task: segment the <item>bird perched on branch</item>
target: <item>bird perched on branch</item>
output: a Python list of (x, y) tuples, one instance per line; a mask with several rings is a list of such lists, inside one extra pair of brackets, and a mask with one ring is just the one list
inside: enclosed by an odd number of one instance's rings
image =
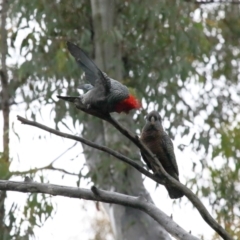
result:
[(90, 84), (83, 84), (80, 88), (86, 92), (82, 95), (77, 97), (61, 96), (57, 97), (66, 101), (75, 102), (76, 99), (80, 100), (83, 105), (88, 109), (100, 110), (101, 112), (105, 112), (109, 113), (114, 112), (120, 113), (123, 112), (127, 113), (133, 109), (138, 109), (141, 107), (141, 103), (132, 95), (129, 92), (127, 87), (116, 80), (112, 79), (105, 73), (100, 70), (89, 57), (85, 54), (83, 50), (74, 44), (67, 41), (67, 46), (69, 51), (79, 65), (85, 73), (86, 79)]
[[(146, 117), (146, 123), (142, 130), (141, 136), (141, 140), (157, 158), (167, 173), (177, 180), (179, 181), (179, 173), (177, 164), (174, 152), (173, 144), (170, 138), (167, 134), (163, 129), (161, 116), (155, 111), (151, 111)], [(180, 198), (184, 195), (180, 190), (170, 185), (166, 184), (166, 188), (169, 194), (170, 198), (175, 199)], [(162, 176), (162, 173), (157, 172), (151, 159), (146, 157), (141, 151), (141, 154), (148, 167), (158, 176)]]

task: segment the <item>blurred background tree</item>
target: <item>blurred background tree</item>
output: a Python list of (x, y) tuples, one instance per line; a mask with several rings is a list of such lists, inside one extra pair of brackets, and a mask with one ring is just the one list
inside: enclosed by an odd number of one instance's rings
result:
[[(50, 117), (59, 129), (73, 125), (77, 130), (82, 129), (82, 135), (99, 143), (108, 145), (135, 159), (140, 159), (135, 149), (103, 123), (77, 111), (73, 106), (57, 100), (56, 95), (61, 94), (75, 95), (80, 81), (81, 73), (66, 49), (66, 40), (72, 41), (85, 49), (103, 71), (127, 85), (142, 101), (144, 110), (129, 116), (123, 115), (115, 116), (133, 131), (139, 132), (143, 125), (143, 117), (149, 109), (156, 108), (165, 119), (166, 130), (172, 138), (182, 138), (188, 145), (181, 144), (177, 147), (184, 152), (190, 149), (196, 156), (192, 159), (184, 159), (184, 164), (192, 164), (192, 171), (184, 181), (201, 198), (208, 201), (216, 218), (236, 239), (240, 239), (239, 216), (239, 199), (240, 195), (239, 180), (240, 136), (239, 93), (240, 23), (238, 2), (215, 4), (200, 4), (195, 1), (120, 1), (100, 0), (83, 1), (79, 0), (65, 1), (19, 0), (11, 1), (1, 0), (1, 108), (3, 115), (3, 149), (1, 155), (0, 179), (9, 179), (17, 173), (10, 170), (11, 163), (17, 160), (13, 158), (13, 149), (9, 148), (9, 132), (15, 131), (9, 119), (10, 111), (20, 107), (25, 109), (26, 115), (34, 119), (43, 114), (43, 108), (50, 108)], [(87, 175), (82, 174), (82, 166), (79, 166), (79, 185), (81, 178), (86, 178), (103, 188), (136, 195), (143, 193), (150, 197), (144, 187), (140, 174), (127, 167), (84, 147), (86, 162), (90, 170)], [(50, 197), (31, 195), (25, 205), (24, 217), (19, 220), (15, 213), (18, 208), (17, 202), (13, 204), (9, 211), (5, 208), (8, 198), (3, 192), (0, 198), (0, 239), (28, 239), (34, 235), (34, 225), (41, 226), (54, 212)], [(135, 210), (113, 206), (104, 206), (109, 214), (114, 233), (120, 238), (138, 239), (139, 235), (153, 233), (149, 228), (134, 222), (141, 217), (153, 226), (152, 220)], [(48, 181), (43, 176), (45, 170), (40, 170), (37, 175), (41, 181)], [(37, 171), (26, 171), (28, 175), (34, 177)], [(28, 220), (27, 227), (22, 231), (22, 224)], [(119, 222), (119, 215), (124, 219), (128, 216), (128, 220)], [(131, 222), (135, 223), (134, 227), (128, 228)], [(144, 231), (136, 233), (136, 229)]]

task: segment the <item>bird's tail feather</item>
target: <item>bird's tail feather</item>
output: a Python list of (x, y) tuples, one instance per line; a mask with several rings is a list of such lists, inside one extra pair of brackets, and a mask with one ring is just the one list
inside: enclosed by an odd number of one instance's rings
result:
[(63, 96), (58, 95), (57, 97), (60, 99), (65, 100), (63, 101), (74, 102), (77, 97)]
[[(180, 198), (184, 196), (183, 192), (177, 188), (172, 186), (165, 185), (166, 188), (168, 192), (171, 199), (176, 199)], [(164, 178), (164, 177), (161, 173), (157, 172), (159, 173), (155, 173), (155, 177), (156, 176), (161, 180), (165, 179)], [(175, 176), (174, 178), (179, 181), (178, 176)]]

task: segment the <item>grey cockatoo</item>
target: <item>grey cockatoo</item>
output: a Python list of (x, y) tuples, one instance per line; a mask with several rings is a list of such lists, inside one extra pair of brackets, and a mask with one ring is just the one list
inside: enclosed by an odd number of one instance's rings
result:
[(138, 109), (141, 107), (141, 103), (132, 95), (129, 92), (127, 87), (116, 80), (112, 79), (105, 73), (100, 70), (89, 57), (85, 54), (83, 50), (74, 44), (67, 41), (67, 46), (69, 51), (79, 65), (85, 73), (86, 78), (89, 84), (84, 84), (79, 87), (85, 91), (83, 95), (75, 97), (63, 96), (59, 96), (57, 97), (67, 101), (74, 102), (77, 98), (87, 109), (92, 109), (103, 112), (116, 112), (120, 113), (123, 112), (127, 113), (133, 109)]
[[(179, 173), (177, 164), (174, 152), (173, 144), (170, 138), (167, 134), (163, 129), (161, 116), (155, 111), (151, 111), (146, 117), (146, 123), (142, 130), (141, 136), (140, 138), (143, 143), (150, 149), (153, 154), (155, 154), (158, 159), (167, 173), (177, 180), (179, 181)], [(170, 198), (174, 199), (183, 197), (183, 194), (180, 190), (174, 187), (166, 185), (166, 188), (169, 194)], [(141, 152), (143, 159), (151, 170), (155, 171), (153, 167), (152, 169), (151, 159), (149, 159), (142, 153)], [(154, 172), (155, 174), (158, 172)]]

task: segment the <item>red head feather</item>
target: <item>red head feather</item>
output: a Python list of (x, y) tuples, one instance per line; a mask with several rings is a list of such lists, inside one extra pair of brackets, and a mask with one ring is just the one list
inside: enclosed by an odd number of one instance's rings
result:
[(138, 109), (142, 107), (141, 102), (132, 95), (129, 95), (128, 98), (127, 98), (116, 104), (114, 108), (115, 112), (120, 113), (122, 112), (129, 113), (130, 110), (134, 109)]

